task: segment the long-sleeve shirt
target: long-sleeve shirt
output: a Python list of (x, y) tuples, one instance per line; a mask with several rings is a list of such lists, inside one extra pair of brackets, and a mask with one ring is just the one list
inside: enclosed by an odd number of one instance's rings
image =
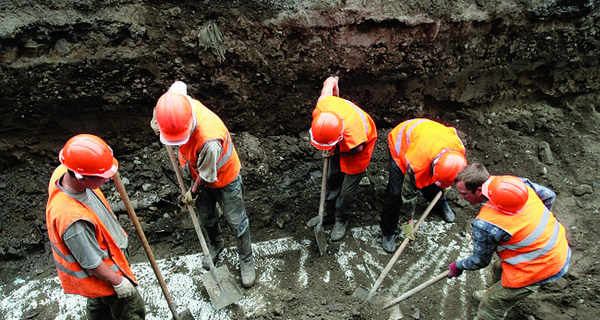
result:
[(414, 215), (416, 208), (417, 198), (421, 190), (416, 186), (416, 179), (415, 174), (412, 168), (408, 166), (405, 174), (401, 191), (401, 196), (403, 208), (405, 213), (410, 220), (414, 219)]
[[(490, 262), (497, 247), (500, 242), (506, 242), (510, 240), (511, 235), (498, 227), (487, 222), (481, 219), (475, 219), (472, 223), (473, 229), (472, 233), (474, 241), (473, 252), (470, 256), (457, 262), (456, 265), (459, 269), (466, 270), (477, 270), (486, 267)], [(551, 210), (557, 195), (551, 190), (543, 186), (536, 184), (525, 178), (519, 178), (531, 187), (549, 210)], [(567, 261), (562, 270), (558, 273), (535, 284), (543, 284), (551, 282), (561, 277), (567, 272), (569, 265), (571, 250), (569, 249)], [(487, 202), (486, 198), (483, 203)]]

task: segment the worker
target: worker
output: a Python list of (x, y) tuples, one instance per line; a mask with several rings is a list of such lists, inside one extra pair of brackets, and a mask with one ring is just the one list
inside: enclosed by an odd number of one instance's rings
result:
[(228, 129), (219, 117), (197, 100), (187, 95), (187, 85), (180, 81), (176, 81), (167, 92), (160, 97), (154, 110), (155, 116), (151, 123), (152, 128), (160, 135), (160, 140), (163, 144), (180, 146), (178, 151), (180, 166), (188, 165), (194, 183), (183, 198), (184, 203), (196, 206), (201, 225), (209, 239), (208, 244), (210, 257), (204, 256), (203, 267), (209, 270), (211, 257), (214, 264), (224, 247), (217, 203), (226, 219), (230, 230), (236, 238), (243, 287), (252, 287), (255, 281), (255, 271), (249, 223), (244, 202), (244, 188), (241, 173), (241, 163)]
[(499, 259), (492, 266), (493, 285), (487, 290), (476, 291), (473, 296), (476, 300), (480, 301), (477, 316), (478, 320), (503, 319), (514, 305), (528, 296), (538, 291), (541, 285), (547, 284), (564, 276), (568, 270), (570, 261), (571, 251), (569, 247), (564, 226), (559, 222), (551, 211), (556, 196), (554, 192), (525, 178), (519, 178), (512, 176), (491, 176), (482, 164), (475, 163), (463, 169), (456, 178), (456, 186), (462, 198), (473, 204), (484, 203), (472, 224), (474, 246), (472, 255), (464, 259), (449, 265), (450, 278), (460, 276), (464, 270), (477, 270), (489, 265), (494, 253), (498, 254)]
[(99, 137), (88, 134), (81, 134), (70, 138), (59, 153), (60, 165), (54, 171), (48, 186), (49, 197), (46, 208), (47, 229), (57, 270), (62, 287), (66, 293), (87, 297), (86, 313), (89, 319), (145, 319), (145, 304), (136, 288), (137, 281), (131, 269), (127, 259), (128, 236), (117, 220), (100, 188), (105, 183), (118, 171), (118, 164), (109, 146)]
[[(389, 175), (381, 215), (380, 225), (382, 232), (382, 246), (386, 252), (393, 253), (396, 248), (396, 232), (400, 218), (400, 211), (403, 211), (405, 217), (409, 221), (401, 227), (405, 235), (414, 241), (414, 216), (418, 194), (421, 193), (427, 201), (431, 202), (438, 192), (453, 185), (457, 173), (466, 166), (465, 149), (455, 129), (428, 119), (411, 119), (401, 123), (388, 134), (389, 162)], [(445, 194), (437, 202), (433, 210), (441, 213), (444, 220), (449, 223), (454, 222), (454, 213), (448, 205)]]
[[(335, 222), (331, 235), (331, 241), (340, 241), (345, 235), (349, 217), (355, 205), (355, 200), (359, 184), (370, 162), (374, 150), (377, 134), (375, 123), (369, 115), (352, 102), (339, 97), (338, 77), (329, 77), (324, 82), (320, 97), (312, 114), (313, 118), (310, 130), (310, 137), (312, 145), (318, 149), (323, 150), (324, 156), (330, 157), (327, 180), (325, 202), (324, 223)], [(307, 226), (314, 227), (318, 222), (318, 216), (309, 220)]]

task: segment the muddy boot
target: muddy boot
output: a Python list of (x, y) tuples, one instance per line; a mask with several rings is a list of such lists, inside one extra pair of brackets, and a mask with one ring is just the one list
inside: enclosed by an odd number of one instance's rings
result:
[(335, 224), (332, 230), (331, 235), (331, 240), (334, 241), (338, 241), (342, 239), (345, 235), (348, 223), (348, 221), (347, 220), (342, 222), (342, 221), (336, 219)]
[(210, 228), (204, 228), (209, 239), (208, 247), (210, 256), (206, 255), (203, 256), (202, 264), (204, 269), (210, 270), (210, 262), (209, 258), (212, 257), (213, 266), (217, 262), (219, 254), (223, 251), (224, 247), (223, 239), (220, 226), (218, 223), (217, 226)]
[(455, 216), (453, 212), (446, 201), (443, 201), (436, 206), (439, 208), (437, 208), (440, 212), (443, 219), (445, 221), (449, 223), (453, 223), (455, 218)]
[(243, 287), (248, 288), (253, 286), (255, 282), (255, 272), (253, 256), (251, 245), (251, 239), (249, 229), (241, 236), (236, 239), (239, 257), (240, 267), (242, 282)]
[(396, 249), (395, 236), (396, 238), (395, 234), (389, 236), (383, 235), (382, 236), (382, 246), (385, 251), (389, 253), (394, 253)]

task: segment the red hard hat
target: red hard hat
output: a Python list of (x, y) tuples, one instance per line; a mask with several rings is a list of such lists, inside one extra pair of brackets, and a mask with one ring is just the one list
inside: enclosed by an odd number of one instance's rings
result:
[(491, 176), (482, 186), (482, 192), (489, 200), (490, 204), (507, 214), (512, 214), (519, 213), (524, 207), (528, 199), (529, 194), (526, 184), (519, 178), (512, 176)]
[(330, 149), (343, 139), (344, 123), (342, 118), (336, 113), (328, 111), (325, 111), (320, 113), (313, 119), (310, 131), (311, 142), (317, 149), (324, 150), (328, 150)]
[(445, 188), (452, 186), (455, 182), (456, 177), (458, 173), (462, 169), (467, 166), (467, 161), (463, 154), (457, 151), (450, 150), (452, 151), (447, 151), (442, 154), (435, 163), (433, 173), (436, 185)]
[(194, 125), (193, 114), (190, 103), (186, 97), (180, 94), (171, 92), (168, 92), (161, 96), (156, 105), (156, 118), (160, 132), (160, 139), (163, 144), (170, 145), (183, 145), (188, 141)]
[(112, 149), (100, 138), (94, 135), (88, 134), (80, 134), (69, 139), (59, 154), (59, 161), (70, 170), (81, 175), (102, 177), (107, 179), (113, 176), (118, 171), (118, 162), (113, 156)]

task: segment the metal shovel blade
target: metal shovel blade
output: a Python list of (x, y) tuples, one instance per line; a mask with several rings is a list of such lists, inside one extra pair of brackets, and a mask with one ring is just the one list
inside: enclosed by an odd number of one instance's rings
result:
[(326, 252), (328, 245), (324, 231), (321, 220), (314, 229), (316, 239), (319, 250), (320, 257), (321, 256), (323, 256)]
[(376, 305), (385, 305), (391, 299), (384, 294), (377, 293), (377, 292), (371, 295), (370, 294), (370, 290), (360, 286), (354, 291), (353, 296), (367, 301), (372, 303)]
[(204, 285), (209, 295), (214, 307), (217, 311), (243, 298), (243, 294), (235, 282), (226, 265), (216, 268), (217, 279), (215, 279), (212, 272), (205, 273), (201, 278)]

